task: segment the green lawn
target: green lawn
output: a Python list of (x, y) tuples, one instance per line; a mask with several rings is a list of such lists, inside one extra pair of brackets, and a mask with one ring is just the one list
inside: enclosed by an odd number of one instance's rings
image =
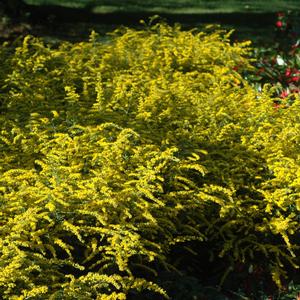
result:
[(149, 12), (172, 13), (222, 13), (245, 12), (274, 12), (284, 10), (300, 10), (300, 0), (271, 0), (267, 1), (263, 0), (254, 0), (250, 1), (240, 0), (25, 0), (25, 3), (39, 5), (58, 5), (67, 7), (82, 8), (86, 7), (97, 13), (114, 12)]

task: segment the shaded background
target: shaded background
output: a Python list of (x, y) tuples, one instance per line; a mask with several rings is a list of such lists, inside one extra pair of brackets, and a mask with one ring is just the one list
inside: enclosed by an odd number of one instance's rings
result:
[(256, 12), (275, 12), (278, 10), (298, 10), (300, 6), (299, 0), (271, 0), (267, 1), (263, 0), (254, 0), (250, 1), (240, 0), (24, 0), (27, 4), (38, 5), (54, 5), (66, 7), (81, 8), (87, 8), (96, 13), (127, 12), (135, 12), (176, 13), (211, 13)]
[(122, 25), (134, 27), (140, 27), (139, 20), (146, 20), (151, 16), (158, 14), (170, 23), (180, 22), (184, 28), (200, 27), (206, 24), (218, 24), (227, 29), (236, 29), (236, 39), (250, 39), (258, 43), (272, 43), (273, 37), (274, 25), (276, 21), (276, 12), (283, 11), (292, 13), (296, 26), (295, 30), (300, 32), (299, 24), (300, 0), (256, 0), (252, 1), (238, 0), (22, 0), (1, 0), (0, 5), (0, 15), (2, 16), (0, 24), (0, 38), (14, 38), (23, 32), (54, 40), (66, 40), (77, 41), (87, 39), (92, 29), (103, 35)]

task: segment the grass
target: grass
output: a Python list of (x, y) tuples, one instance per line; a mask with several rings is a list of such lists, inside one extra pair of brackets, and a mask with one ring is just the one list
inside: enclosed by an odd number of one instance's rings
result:
[(75, 8), (87, 8), (96, 13), (126, 12), (175, 13), (227, 13), (252, 12), (274, 12), (284, 10), (300, 10), (300, 5), (299, 0), (268, 0), (270, 1), (260, 0), (245, 1), (241, 0), (25, 0), (26, 3), (36, 5), (56, 5)]

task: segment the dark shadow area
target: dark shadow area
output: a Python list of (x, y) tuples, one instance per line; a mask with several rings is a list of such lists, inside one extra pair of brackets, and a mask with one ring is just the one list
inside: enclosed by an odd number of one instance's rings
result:
[[(28, 21), (35, 23), (44, 22), (50, 18), (55, 18), (56, 21), (61, 22), (87, 22), (124, 25), (130, 25), (138, 22), (142, 19), (146, 19), (160, 12), (155, 12), (151, 13), (147, 12), (121, 12), (101, 14), (91, 12), (91, 8), (78, 9), (55, 6), (28, 6), (27, 9), (30, 7)], [(209, 14), (168, 14), (160, 13), (159, 15), (172, 23), (172, 22), (189, 23), (208, 23), (231, 24), (251, 25), (256, 27), (265, 26), (275, 21), (276, 17), (273, 13), (231, 13), (217, 14), (213, 13)]]
[[(22, 29), (26, 35), (28, 33), (35, 35), (53, 37), (54, 39), (76, 41), (87, 39), (92, 29), (103, 35), (112, 31), (116, 28), (122, 26), (128, 26), (136, 28), (141, 27), (140, 20), (148, 21), (155, 13), (143, 12), (129, 12), (103, 13), (92, 13), (92, 6), (88, 6), (83, 9), (44, 5), (42, 6), (24, 5), (21, 12), (11, 14), (8, 28), (13, 26), (13, 30), (9, 29), (6, 35), (1, 34), (1, 27), (0, 30), (0, 39), (5, 40), (8, 36), (12, 39), (22, 34)], [(161, 18), (170, 24), (181, 23), (184, 29), (190, 29), (196, 27), (200, 27), (206, 24), (218, 24), (226, 29), (237, 28), (242, 34), (241, 39), (249, 39), (248, 35), (257, 36), (268, 36), (265, 31), (272, 32), (273, 26), (276, 20), (276, 15), (272, 13), (227, 13), (219, 14), (215, 13), (205, 14), (173, 14), (159, 13)]]
[[(145, 1), (142, 5), (138, 5), (136, 0), (127, 1), (131, 7), (116, 10), (116, 12), (99, 13), (95, 13), (99, 7), (99, 1), (91, 1), (81, 8), (75, 8), (57, 5), (32, 5), (20, 0), (7, 0), (0, 3), (0, 29), (0, 41), (13, 40), (17, 37), (28, 34), (44, 37), (55, 40), (65, 40), (74, 41), (87, 40), (91, 31), (94, 30), (103, 36), (107, 33), (121, 26), (129, 26), (135, 28), (141, 28), (140, 20), (148, 21), (153, 15), (158, 14), (164, 20), (170, 24), (180, 23), (184, 29), (199, 28), (207, 24), (219, 24), (225, 29), (237, 29), (233, 39), (245, 40), (260, 41), (272, 40), (273, 29), (277, 18), (276, 14), (272, 12), (251, 12), (217, 13), (168, 13), (157, 11), (149, 12), (149, 9), (151, 1)], [(211, 11), (215, 10), (216, 2), (210, 3), (201, 3), (201, 5)], [(182, 3), (174, 3), (174, 7), (184, 8)], [(103, 7), (109, 6), (109, 1), (103, 1)], [(115, 1), (112, 1), (111, 6), (117, 8)], [(131, 9), (134, 5), (137, 9), (135, 10)]]

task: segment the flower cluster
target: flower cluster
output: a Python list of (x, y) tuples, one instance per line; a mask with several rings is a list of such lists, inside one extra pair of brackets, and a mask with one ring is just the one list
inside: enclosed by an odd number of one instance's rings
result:
[(274, 40), (272, 46), (257, 47), (254, 51), (256, 71), (254, 74), (247, 74), (246, 78), (255, 85), (259, 91), (265, 83), (273, 84), (276, 90), (276, 94), (281, 100), (275, 100), (275, 107), (284, 107), (292, 102), (295, 94), (299, 94), (300, 88), (300, 40), (297, 31), (297, 27), (296, 18), (291, 14), (281, 12), (277, 14), (277, 20), (275, 23)]
[(300, 70), (299, 70), (296, 68), (287, 68), (285, 72), (286, 82), (289, 83), (294, 83), (292, 82), (298, 83), (300, 79), (299, 74), (300, 74)]
[[(183, 31), (180, 27), (158, 23), (141, 30), (123, 28), (114, 32), (107, 43), (101, 43), (94, 32), (88, 42), (47, 46), (41, 40), (28, 36), (12, 50), (4, 46), (0, 47), (0, 128), (0, 294), (3, 299), (62, 299), (107, 300), (146, 299), (145, 293), (151, 293), (152, 299), (171, 296), (172, 288), (165, 288), (167, 281), (160, 282), (157, 277), (169, 270), (211, 279), (216, 284), (225, 283), (236, 264), (243, 263), (248, 273), (258, 276), (262, 267), (279, 288), (285, 277), (289, 278), (288, 271), (299, 267), (300, 161), (300, 99), (296, 98), (285, 110), (270, 110), (273, 101), (272, 92), (267, 86), (257, 92), (233, 67), (251, 69), (248, 57), (251, 50), (247, 42), (230, 44), (230, 34), (221, 30), (212, 32)], [(291, 67), (290, 78), (297, 76), (292, 66), (283, 66), (284, 72)], [(200, 298), (194, 294), (183, 299)]]
[(278, 18), (276, 22), (276, 26), (278, 30), (282, 31), (286, 31), (289, 25), (289, 23), (286, 17), (286, 14), (282, 12), (280, 12), (277, 14)]

